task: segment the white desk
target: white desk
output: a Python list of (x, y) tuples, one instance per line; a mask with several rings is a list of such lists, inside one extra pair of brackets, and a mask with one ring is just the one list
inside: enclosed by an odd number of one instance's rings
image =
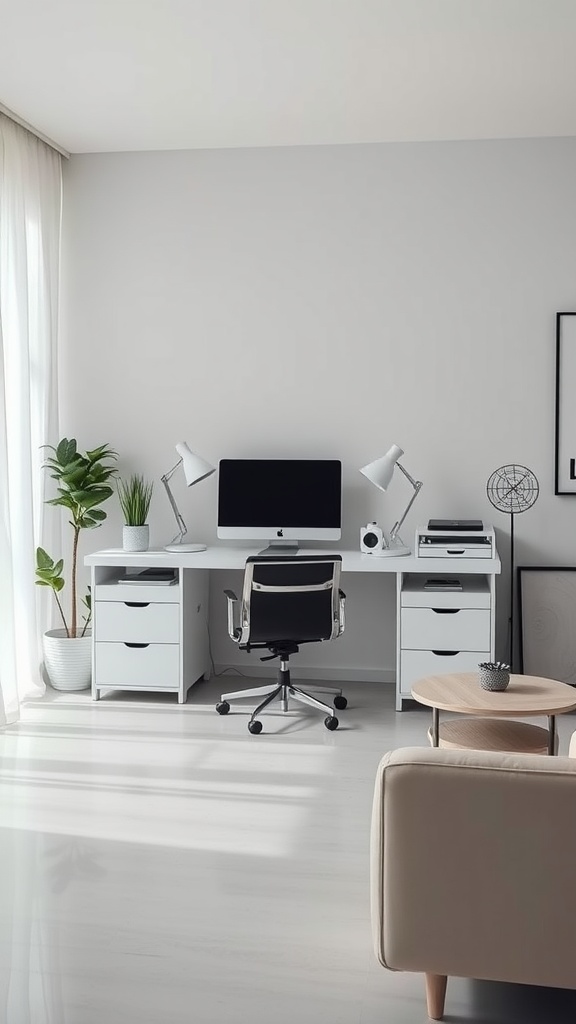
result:
[[(247, 556), (257, 554), (261, 547), (215, 546), (198, 553), (176, 553), (159, 550), (132, 553), (117, 549), (96, 552), (85, 557), (85, 564), (90, 566), (93, 603), (93, 648), (92, 697), (97, 701), (104, 690), (117, 689), (174, 692), (182, 704), (191, 685), (211, 673), (206, 625), (210, 570), (243, 569)], [(422, 558), (410, 556), (380, 558), (354, 550), (325, 549), (301, 548), (300, 554), (339, 553), (342, 557), (342, 573), (394, 573), (397, 581), (397, 655), (396, 706), (399, 711), (410, 696), (412, 681), (423, 676), (449, 672), (475, 671), (479, 661), (494, 659), (495, 642), (495, 576), (501, 572), (500, 558)], [(177, 569), (177, 584), (170, 586), (117, 583), (118, 576), (126, 570), (153, 566)], [(462, 591), (423, 591), (424, 581), (433, 575), (462, 577)]]

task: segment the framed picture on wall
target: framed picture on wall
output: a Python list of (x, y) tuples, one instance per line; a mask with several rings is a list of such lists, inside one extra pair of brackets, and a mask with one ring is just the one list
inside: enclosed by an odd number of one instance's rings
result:
[(557, 316), (556, 331), (556, 398), (555, 421), (555, 495), (576, 495), (576, 312), (558, 312)]
[(576, 567), (564, 567), (522, 566), (517, 568), (517, 582), (520, 646), (520, 672), (529, 675), (544, 677), (576, 685), (576, 633), (574, 626), (576, 619)]

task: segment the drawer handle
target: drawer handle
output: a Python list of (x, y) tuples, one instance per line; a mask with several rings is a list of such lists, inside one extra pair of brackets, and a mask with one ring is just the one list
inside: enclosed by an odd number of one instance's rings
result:
[(447, 555), (464, 555), (465, 551), (465, 549), (447, 549), (447, 552), (446, 550)]
[(140, 608), (149, 606), (150, 602), (122, 602), (128, 607), (136, 607)]
[(459, 651), (443, 650), (434, 650), (430, 652), (436, 656), (443, 657), (449, 657), (454, 656), (460, 653)]
[(124, 645), (130, 648), (146, 648), (151, 645), (148, 643), (146, 643), (124, 642)]
[(462, 610), (458, 608), (431, 608), (432, 611), (437, 614), (454, 614)]

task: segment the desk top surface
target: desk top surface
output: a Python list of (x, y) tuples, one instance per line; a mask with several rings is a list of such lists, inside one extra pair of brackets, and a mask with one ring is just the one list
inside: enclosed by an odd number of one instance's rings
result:
[[(343, 550), (332, 546), (321, 549), (301, 547), (299, 553), (303, 555), (324, 554), (338, 554), (342, 556), (342, 571), (368, 573), (400, 573), (413, 572), (434, 574), (443, 573), (476, 574), (498, 574), (501, 570), (500, 558), (421, 558), (413, 555), (380, 557), (355, 550)], [(253, 547), (214, 545), (201, 552), (173, 553), (160, 548), (141, 552), (127, 552), (122, 549), (99, 550), (85, 556), (84, 564), (90, 566), (122, 565), (126, 566), (222, 569), (243, 569), (248, 556), (257, 554), (262, 550), (261, 546)]]

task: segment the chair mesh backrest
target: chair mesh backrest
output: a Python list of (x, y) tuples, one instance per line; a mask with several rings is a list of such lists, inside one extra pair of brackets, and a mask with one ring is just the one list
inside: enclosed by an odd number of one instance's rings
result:
[(285, 641), (300, 643), (328, 640), (337, 635), (338, 623), (341, 556), (272, 556), (253, 556), (246, 562), (242, 604), (242, 631), (241, 644), (267, 645)]

